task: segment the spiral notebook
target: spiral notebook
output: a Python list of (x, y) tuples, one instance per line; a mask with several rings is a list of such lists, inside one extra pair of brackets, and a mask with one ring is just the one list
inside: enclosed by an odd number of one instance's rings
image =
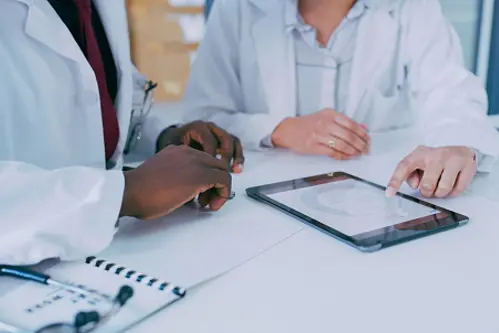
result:
[[(116, 316), (96, 332), (120, 332), (139, 322), (183, 297), (187, 293), (185, 289), (170, 281), (165, 281), (155, 278), (101, 258), (90, 257), (83, 263), (68, 263), (60, 264), (45, 271), (55, 280), (63, 281), (106, 296), (113, 297), (122, 285), (130, 285), (134, 290), (134, 296)], [(50, 323), (59, 322), (73, 322), (75, 314), (80, 311), (97, 310), (105, 310), (109, 306), (107, 302), (102, 302), (102, 298), (95, 298), (69, 292), (64, 290), (30, 282), (24, 284), (1, 298), (0, 303), (0, 320), (5, 321), (9, 324), (27, 330), (39, 328)]]

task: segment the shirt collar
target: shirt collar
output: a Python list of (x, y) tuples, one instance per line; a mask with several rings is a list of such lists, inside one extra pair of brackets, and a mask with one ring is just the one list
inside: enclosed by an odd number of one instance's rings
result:
[[(302, 28), (306, 25), (301, 16), (298, 10), (298, 0), (286, 0), (285, 7), (285, 22), (287, 31), (292, 31), (295, 29)], [(366, 10), (370, 7), (370, 3), (373, 0), (357, 0), (346, 16), (346, 19), (351, 20), (355, 19), (363, 15)]]

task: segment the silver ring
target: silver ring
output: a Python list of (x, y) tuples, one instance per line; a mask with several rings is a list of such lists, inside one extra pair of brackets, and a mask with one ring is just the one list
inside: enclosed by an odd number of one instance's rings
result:
[(328, 147), (331, 148), (335, 148), (336, 144), (336, 141), (334, 140), (329, 140), (328, 143)]

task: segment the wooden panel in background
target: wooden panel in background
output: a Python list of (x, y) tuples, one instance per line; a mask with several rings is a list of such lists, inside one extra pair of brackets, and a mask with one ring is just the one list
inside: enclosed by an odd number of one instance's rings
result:
[(138, 69), (150, 79), (159, 83), (159, 88), (155, 96), (158, 101), (179, 101), (183, 96), (189, 73), (191, 57), (198, 47), (198, 43), (186, 42), (184, 38), (184, 33), (178, 19), (179, 15), (204, 15), (203, 7), (172, 7), (167, 0), (128, 0), (127, 4), (130, 27), (130, 32), (133, 60)]

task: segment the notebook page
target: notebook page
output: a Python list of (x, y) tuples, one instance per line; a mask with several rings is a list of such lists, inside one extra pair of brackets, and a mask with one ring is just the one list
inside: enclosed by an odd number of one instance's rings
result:
[[(72, 323), (77, 312), (82, 311), (97, 310), (101, 313), (109, 308), (109, 303), (103, 301), (99, 298), (75, 294), (64, 290), (34, 283), (26, 283), (4, 296), (0, 301), (0, 320), (25, 329), (35, 329), (54, 322), (65, 322)], [(133, 281), (91, 265), (79, 263), (60, 264), (46, 271), (55, 280), (70, 283), (74, 285), (84, 285), (87, 290), (96, 290), (110, 297), (114, 297), (122, 285), (130, 285), (134, 290), (134, 295), (117, 316), (100, 328), (97, 332), (117, 332), (139, 321), (158, 309), (178, 299), (173, 293), (146, 286), (148, 281), (144, 284)]]

